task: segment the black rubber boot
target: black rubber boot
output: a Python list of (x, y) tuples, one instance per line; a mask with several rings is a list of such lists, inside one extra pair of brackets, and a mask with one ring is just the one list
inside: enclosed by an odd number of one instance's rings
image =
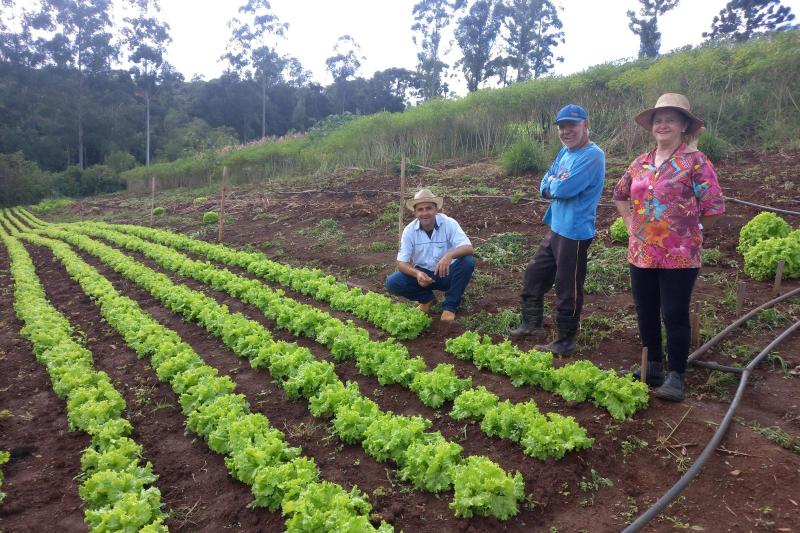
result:
[(536, 335), (542, 331), (543, 313), (543, 301), (529, 298), (524, 298), (521, 303), (521, 311), (522, 319), (520, 325), (516, 328), (510, 330), (508, 335), (515, 338)]
[[(648, 361), (647, 373), (646, 378), (646, 382), (650, 387), (659, 388), (664, 382), (663, 362)], [(628, 374), (632, 374), (635, 381), (640, 381), (641, 377), (641, 370), (638, 369), (632, 372), (628, 370), (619, 371), (619, 374), (623, 376)]]
[(546, 345), (540, 345), (535, 348), (540, 351), (550, 352), (556, 355), (569, 355), (575, 351), (576, 347), (576, 337), (579, 326), (579, 319), (570, 319), (559, 318), (556, 320), (557, 330), (557, 339)]
[(680, 402), (684, 400), (685, 394), (684, 375), (675, 371), (669, 371), (662, 385), (654, 391), (654, 395), (661, 399), (674, 402)]

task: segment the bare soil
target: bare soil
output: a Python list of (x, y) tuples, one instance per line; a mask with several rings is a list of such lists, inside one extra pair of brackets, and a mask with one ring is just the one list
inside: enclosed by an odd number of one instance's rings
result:
[[(473, 424), (462, 424), (424, 406), (407, 390), (358, 375), (353, 362), (336, 363), (340, 377), (358, 382), (362, 391), (386, 409), (405, 414), (421, 414), (434, 421), (434, 428), (464, 446), (466, 454), (484, 454), (509, 470), (519, 470), (525, 478), (527, 499), (517, 516), (505, 522), (485, 518), (456, 519), (447, 505), (452, 494), (424, 494), (397, 480), (392, 466), (376, 463), (360, 447), (341, 444), (324, 422), (311, 416), (304, 402), (290, 402), (264, 371), (256, 371), (197, 326), (182, 321), (141, 290), (91, 258), (83, 256), (160, 322), (176, 330), (209, 364), (232, 376), (252, 405), (286, 433), (288, 441), (316, 459), (323, 477), (349, 487), (355, 484), (370, 494), (377, 515), (407, 532), (482, 531), (618, 531), (658, 499), (701, 452), (727, 408), (736, 383), (726, 376), (695, 368), (688, 373), (690, 397), (676, 405), (655, 399), (630, 421), (618, 422), (590, 404), (574, 404), (530, 387), (514, 388), (507, 378), (482, 371), (443, 352), (444, 340), (464, 332), (464, 322), (445, 327), (437, 321), (422, 337), (405, 343), (413, 355), (422, 355), (431, 367), (441, 362), (454, 363), (458, 373), (514, 402), (534, 398), (544, 409), (575, 417), (595, 439), (594, 447), (558, 461), (540, 461), (525, 456), (515, 444), (487, 437)], [(316, 265), (361, 288), (382, 292), (384, 277), (393, 270), (398, 221), (398, 178), (381, 172), (352, 170), (318, 179), (234, 187), (226, 202), (225, 243), (264, 251), (268, 256), (291, 264)], [(84, 332), (98, 368), (107, 371), (128, 402), (127, 414), (157, 473), (165, 504), (172, 513), (170, 528), (177, 531), (276, 531), (282, 527), (279, 515), (247, 507), (249, 489), (228, 476), (221, 460), (203, 442), (183, 433), (183, 420), (174, 395), (102, 320), (92, 304), (46, 250), (29, 247), (50, 298)], [(733, 426), (697, 479), (647, 530), (762, 531), (800, 531), (800, 457), (753, 430), (754, 426), (778, 428), (797, 445), (800, 429), (800, 343), (795, 335), (778, 348), (769, 362), (762, 364), (747, 390)], [(0, 449), (36, 448), (5, 466), (7, 500), (0, 508), (0, 531), (40, 531), (57, 522), (61, 531), (85, 530), (75, 479), (85, 437), (67, 431), (63, 403), (51, 392), (47, 376), (18, 334), (20, 325), (13, 316), (5, 252), (0, 257), (0, 315), (5, 333), (0, 340), (0, 407), (13, 415), (0, 418)], [(533, 251), (547, 228), (540, 222), (547, 206), (532, 199), (538, 176), (503, 177), (493, 163), (449, 161), (409, 178), (409, 190), (425, 185), (445, 192), (445, 211), (458, 220), (477, 247), (499, 233), (522, 232), (526, 250)], [(736, 318), (730, 298), (738, 280), (746, 282), (745, 310), (771, 299), (772, 284), (745, 278), (737, 248), (739, 228), (759, 210), (730, 201), (718, 225), (707, 232), (706, 247), (720, 249), (721, 262), (703, 269), (692, 298), (701, 304), (705, 339)], [(770, 153), (744, 152), (717, 166), (726, 196), (795, 211), (800, 210), (800, 152)], [(587, 294), (584, 316), (597, 319), (578, 355), (606, 368), (628, 368), (638, 362), (640, 350), (630, 292), (624, 289), (610, 295)], [(484, 312), (490, 317), (517, 305), (521, 273), (526, 261), (524, 255), (503, 269), (478, 258), (478, 267), (459, 318), (468, 321)], [(726, 364), (745, 364), (788, 324), (800, 318), (800, 301), (781, 304), (778, 316), (741, 328), (704, 358)], [(89, 198), (45, 219), (99, 218), (147, 225), (149, 198), (127, 194)], [(193, 191), (161, 191), (156, 202), (168, 211), (156, 224), (214, 241), (217, 229), (200, 223), (203, 211), (219, 208), (217, 198), (195, 206)], [(263, 323), (280, 339), (295, 340), (321, 358), (332, 360), (329, 353), (311, 340), (291, 337), (250, 307), (192, 281), (174, 278)], [(598, 242), (612, 247), (607, 230), (616, 216), (609, 192), (627, 162), (611, 160), (608, 169), (608, 187), (598, 212)], [(386, 338), (376, 328), (357, 320), (375, 338)], [(288, 291), (288, 295), (329, 310), (327, 306)], [(800, 227), (800, 216), (786, 216), (793, 226)], [(784, 290), (800, 286), (796, 280), (784, 283)], [(601, 477), (614, 485), (593, 484)], [(152, 262), (131, 254), (159, 271)]]

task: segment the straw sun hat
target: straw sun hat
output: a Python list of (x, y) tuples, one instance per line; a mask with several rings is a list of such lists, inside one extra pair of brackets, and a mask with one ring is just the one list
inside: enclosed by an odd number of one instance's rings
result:
[(435, 196), (429, 189), (423, 188), (415, 194), (413, 198), (406, 201), (406, 207), (413, 212), (417, 204), (422, 203), (432, 203), (436, 204), (438, 210), (442, 208), (443, 202), (443, 198)]
[(674, 109), (682, 113), (689, 122), (686, 134), (690, 135), (698, 131), (704, 124), (703, 120), (691, 113), (689, 101), (684, 95), (676, 93), (665, 93), (659, 97), (654, 107), (646, 110), (640, 113), (635, 117), (635, 121), (646, 130), (650, 131), (652, 127), (653, 114), (660, 109)]

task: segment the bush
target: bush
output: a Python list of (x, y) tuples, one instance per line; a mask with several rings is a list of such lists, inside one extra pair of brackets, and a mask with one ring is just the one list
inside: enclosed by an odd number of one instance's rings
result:
[(612, 241), (620, 243), (627, 244), (628, 240), (628, 233), (627, 228), (622, 218), (623, 217), (618, 217), (612, 224), (610, 228), (610, 237)]
[(197, 206), (201, 205), (207, 201), (208, 199), (207, 197), (201, 196), (193, 199), (193, 204)]
[(31, 206), (31, 210), (37, 213), (43, 213), (70, 205), (75, 201), (70, 198), (49, 198), (42, 200), (36, 204)]
[(742, 255), (746, 254), (749, 249), (760, 241), (775, 237), (786, 237), (792, 229), (790, 225), (781, 217), (771, 212), (761, 212), (743, 226), (740, 231), (739, 242), (737, 249)]
[(783, 260), (785, 264), (783, 274), (784, 279), (800, 278), (800, 230), (795, 230), (786, 237), (774, 237), (760, 241), (748, 249), (744, 256), (744, 269), (746, 274), (754, 279), (763, 281), (769, 279), (775, 274), (778, 263)]
[(706, 156), (714, 162), (718, 162), (726, 158), (733, 148), (730, 144), (709, 131), (706, 131), (701, 134), (698, 139), (698, 149), (703, 152)]
[(204, 213), (202, 220), (204, 224), (213, 224), (218, 222), (219, 220), (219, 216), (217, 212), (211, 211), (207, 211), (209, 212)]
[(544, 171), (547, 167), (547, 163), (544, 153), (544, 148), (541, 144), (523, 140), (518, 140), (509, 146), (500, 156), (500, 164), (505, 175), (516, 175), (528, 172), (537, 172)]
[(165, 213), (165, 208), (161, 207), (157, 207), (153, 209), (153, 215), (157, 216)]
[(137, 164), (135, 157), (129, 153), (121, 150), (116, 150), (105, 156), (103, 164), (112, 170), (116, 176), (123, 172), (135, 168)]

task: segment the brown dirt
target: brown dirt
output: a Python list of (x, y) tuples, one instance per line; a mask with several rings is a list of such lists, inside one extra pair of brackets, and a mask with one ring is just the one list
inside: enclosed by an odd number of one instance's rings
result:
[[(398, 387), (380, 387), (375, 379), (358, 376), (353, 363), (336, 364), (341, 377), (359, 382), (362, 391), (388, 410), (431, 417), (437, 430), (463, 445), (467, 453), (483, 453), (507, 468), (523, 472), (529, 499), (518, 516), (504, 523), (488, 519), (455, 520), (447, 506), (449, 494), (439, 497), (412, 491), (357, 447), (341, 445), (302, 403), (288, 402), (280, 389), (194, 325), (185, 324), (129, 283), (103, 267), (104, 274), (163, 323), (177, 330), (211, 364), (234, 377), (243, 393), (279, 427), (285, 427), (288, 440), (316, 458), (324, 478), (349, 486), (354, 483), (372, 495), (376, 513), (407, 531), (548, 531), (617, 531), (661, 496), (680, 476), (679, 469), (698, 456), (725, 411), (734, 386), (699, 368), (689, 372), (690, 396), (682, 405), (652, 400), (650, 407), (627, 422), (615, 422), (604, 412), (588, 404), (568, 405), (557, 397), (528, 387), (513, 388), (507, 378), (481, 371), (444, 353), (443, 341), (464, 331), (461, 323), (444, 330), (438, 322), (420, 338), (406, 343), (413, 355), (423, 355), (431, 366), (441, 362), (454, 363), (459, 373), (513, 401), (533, 398), (547, 409), (575, 416), (596, 440), (595, 447), (559, 461), (538, 461), (524, 456), (514, 444), (486, 437), (472, 424), (459, 424), (421, 405), (414, 395)], [(717, 452), (682, 496), (647, 528), (649, 532), (701, 527), (706, 531), (800, 531), (800, 458), (750, 429), (750, 425), (777, 426), (796, 437), (800, 428), (798, 381), (800, 345), (794, 337), (776, 350), (781, 358), (761, 366), (738, 411), (740, 421), (731, 428)], [(373, 171), (342, 173), (326, 183), (296, 184), (295, 190), (325, 189), (321, 192), (286, 194), (288, 184), (238, 187), (230, 199), (226, 243), (257, 248), (280, 260), (295, 264), (314, 264), (366, 289), (381, 291), (384, 276), (393, 270), (398, 216), (379, 218), (396, 195), (397, 178)], [(769, 299), (771, 285), (741, 277), (742, 259), (735, 250), (740, 226), (758, 212), (752, 208), (729, 202), (727, 214), (707, 233), (707, 245), (719, 248), (724, 259), (719, 266), (705, 267), (695, 290), (694, 300), (705, 302), (709, 330), (717, 330), (734, 319), (734, 310), (720, 302), (727, 290), (723, 281), (746, 281), (746, 309)], [(725, 195), (793, 210), (800, 209), (795, 192), (800, 185), (800, 152), (762, 154), (748, 151), (718, 165)], [(448, 193), (446, 212), (457, 218), (476, 245), (497, 233), (516, 231), (525, 234), (531, 251), (546, 230), (541, 221), (546, 205), (524, 199), (515, 204), (504, 198), (455, 198)], [(609, 296), (587, 295), (585, 314), (625, 321), (595, 348), (581, 350), (579, 355), (605, 367), (626, 368), (637, 362), (640, 352), (629, 291)], [(409, 189), (425, 185), (479, 195), (531, 194), (538, 177), (502, 178), (493, 164), (448, 162), (429, 173), (410, 177)], [(497, 277), (485, 294), (476, 295), (460, 315), (466, 318), (481, 311), (492, 313), (516, 305), (520, 272), (503, 270), (479, 261), (477, 271)], [(740, 330), (706, 358), (726, 364), (746, 362), (780, 330), (762, 325)], [(85, 200), (70, 207), (68, 216), (91, 215), (134, 223), (147, 223), (132, 206), (145, 205), (142, 197), (116, 195)], [(213, 199), (197, 207), (190, 196), (174, 197), (166, 206), (171, 229), (214, 236), (197, 222), (204, 211), (216, 207)], [(246, 498), (222, 502), (206, 500), (208, 517), (194, 518), (204, 526), (214, 513), (231, 513), (248, 532)], [(114, 383), (135, 385), (150, 369), (133, 357)], [(605, 231), (616, 216), (612, 207), (599, 208), (599, 240), (611, 244)], [(256, 311), (212, 290), (207, 293), (272, 328)], [(591, 481), (592, 469), (615, 484), (595, 491), (581, 489), (581, 481)], [(152, 456), (164, 494), (169, 482), (182, 487), (168, 505), (180, 504), (186, 482), (168, 481)], [(314, 236), (320, 219), (335, 219), (343, 233)], [(82, 303), (50, 295), (74, 312), (95, 317)], [(197, 443), (179, 456), (189, 462), (209, 451)], [(297, 341), (319, 357), (330, 359), (328, 352), (305, 338)], [(98, 319), (84, 324), (90, 337), (104, 338)], [(624, 170), (624, 161), (609, 161), (609, 183)], [(800, 307), (795, 302), (779, 307), (784, 315), (798, 318)], [(149, 416), (167, 427), (168, 408)], [(370, 251), (370, 243), (387, 243), (388, 252)], [(649, 443), (645, 448), (623, 453), (637, 440)], [(47, 254), (37, 250), (37, 266), (48, 264)], [(69, 283), (50, 269), (45, 272), (63, 286)], [(152, 442), (145, 451), (159, 458), (160, 453)], [(800, 217), (785, 217), (793, 226), (800, 226)], [(375, 329), (357, 320), (376, 337), (382, 337)], [(15, 482), (14, 468), (9, 469), (8, 485)], [(289, 335), (276, 330), (276, 338), (291, 339)], [(677, 426), (667, 445), (659, 444)], [(799, 287), (797, 279), (784, 285)], [(198, 283), (180, 280), (197, 289)], [(608, 190), (603, 201), (611, 203)]]

